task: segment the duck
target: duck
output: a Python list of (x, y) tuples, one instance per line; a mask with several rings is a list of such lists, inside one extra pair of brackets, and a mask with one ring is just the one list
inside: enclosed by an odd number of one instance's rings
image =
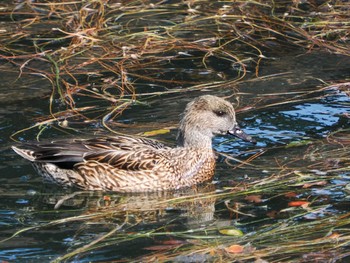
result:
[(245, 133), (238, 125), (233, 105), (228, 101), (220, 97), (212, 95), (202, 95), (189, 102), (186, 106), (179, 124), (176, 147), (171, 147), (152, 139), (141, 137), (121, 135), (98, 137), (83, 139), (66, 139), (38, 142), (27, 142), (11, 148), (19, 155), (30, 161), (38, 174), (42, 176), (44, 180), (67, 188), (73, 187), (85, 190), (109, 191), (125, 193), (132, 192), (148, 192), (174, 190), (199, 184), (212, 180), (215, 168), (216, 156), (212, 146), (213, 137), (219, 135), (232, 135), (249, 142), (256, 142), (253, 138)]

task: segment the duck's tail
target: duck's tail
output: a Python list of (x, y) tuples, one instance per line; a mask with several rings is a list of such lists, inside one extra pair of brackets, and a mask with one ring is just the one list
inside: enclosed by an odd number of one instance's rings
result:
[(34, 162), (36, 158), (34, 155), (34, 151), (25, 149), (21, 149), (15, 146), (10, 147), (19, 155), (24, 158), (32, 162)]

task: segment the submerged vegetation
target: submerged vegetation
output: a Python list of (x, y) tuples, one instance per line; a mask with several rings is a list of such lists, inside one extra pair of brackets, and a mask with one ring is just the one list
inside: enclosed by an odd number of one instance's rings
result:
[[(13, 134), (13, 139), (31, 128), (39, 128), (38, 138), (48, 126), (70, 131), (73, 123), (101, 125), (113, 132), (116, 126), (127, 127), (125, 123), (111, 122), (130, 106), (137, 103), (148, 103), (156, 96), (207, 89), (226, 89), (239, 94), (238, 84), (244, 81), (254, 82), (275, 77), (261, 75), (261, 65), (283, 52), (298, 49), (306, 53), (316, 49), (349, 58), (350, 8), (348, 1), (267, 1), (263, 0), (249, 1), (73, 1), (20, 1), (15, 4), (1, 4), (0, 13), (8, 23), (0, 25), (0, 60), (13, 64), (19, 79), (30, 75), (46, 79), (51, 86), (49, 97), (50, 114), (38, 120), (33, 126)], [(132, 252), (135, 261), (210, 262), (242, 261), (255, 262), (335, 262), (349, 257), (350, 225), (349, 197), (350, 185), (349, 169), (350, 159), (349, 116), (344, 113), (338, 128), (323, 138), (315, 139), (306, 138), (277, 147), (266, 148), (247, 153), (247, 159), (237, 164), (238, 160), (224, 154), (226, 164), (236, 171), (243, 169), (248, 173), (261, 175), (261, 179), (251, 181), (243, 176), (241, 182), (229, 182), (219, 190), (211, 189), (192, 189), (188, 192), (157, 196), (124, 196), (116, 194), (86, 193), (77, 192), (55, 199), (55, 210), (31, 211), (24, 217), (35, 217), (42, 223), (22, 228), (0, 242), (4, 244), (32, 231), (49, 230), (59, 227), (72, 229), (73, 237), (67, 244), (69, 251), (54, 260), (58, 262), (89, 257), (90, 252), (102, 253), (106, 247), (116, 246), (127, 249), (129, 244), (139, 244), (138, 252)], [(324, 98), (340, 91), (349, 96), (349, 79), (324, 83), (312, 91), (276, 92), (271, 100), (260, 96), (251, 100), (250, 106), (240, 110), (251, 111), (265, 109), (287, 104)], [(71, 207), (66, 203), (73, 199), (84, 206), (84, 210), (62, 208)], [(186, 222), (186, 227), (179, 227), (183, 219), (182, 212), (194, 218), (193, 224)], [(287, 159), (278, 151), (296, 151), (295, 160)], [(153, 135), (168, 132), (167, 128), (148, 133)], [(56, 220), (47, 220), (49, 214), (61, 217)], [(129, 254), (121, 256), (120, 261), (128, 261)], [(338, 191), (336, 196), (330, 196), (328, 191)], [(263, 165), (258, 157), (264, 155)], [(93, 227), (96, 231), (95, 235), (90, 235)]]
[[(172, 193), (158, 193), (143, 195), (121, 195), (113, 193), (99, 193), (77, 192), (55, 196), (49, 193), (42, 198), (49, 198), (64, 217), (56, 220), (45, 220), (40, 224), (21, 229), (1, 242), (10, 242), (19, 236), (24, 236), (33, 231), (56, 231), (61, 228), (72, 230), (74, 236), (67, 244), (69, 251), (56, 258), (53, 262), (79, 261), (91, 257), (90, 252), (103, 253), (104, 249), (115, 247), (118, 255), (124, 256), (121, 262), (129, 261), (128, 246), (136, 247), (132, 253), (134, 262), (242, 262), (336, 262), (341, 259), (349, 257), (350, 226), (350, 214), (348, 210), (349, 170), (350, 159), (331, 145), (325, 145), (325, 140), (320, 140), (307, 147), (306, 154), (300, 154), (296, 160), (287, 163), (274, 155), (270, 156), (270, 167), (260, 165), (254, 162), (250, 164), (253, 170), (269, 169), (271, 175), (259, 180), (243, 181), (239, 185), (229, 186), (217, 191), (212, 185), (189, 189)], [(48, 210), (28, 213), (26, 217), (34, 217), (41, 221), (50, 215), (57, 215), (57, 210)], [(338, 133), (327, 139), (344, 143), (342, 133)], [(84, 204), (84, 211), (76, 215), (72, 208), (77, 208)], [(334, 191), (337, 187), (338, 195), (329, 195), (329, 191)], [(305, 167), (296, 171), (295, 167)], [(95, 235), (90, 234), (95, 231)]]

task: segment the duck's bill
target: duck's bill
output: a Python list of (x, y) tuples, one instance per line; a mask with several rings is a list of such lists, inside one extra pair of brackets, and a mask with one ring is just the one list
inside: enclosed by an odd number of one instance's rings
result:
[(251, 136), (247, 134), (238, 126), (235, 127), (231, 130), (228, 131), (228, 134), (235, 136), (245, 141), (251, 142), (252, 143), (256, 143), (256, 139), (255, 141)]

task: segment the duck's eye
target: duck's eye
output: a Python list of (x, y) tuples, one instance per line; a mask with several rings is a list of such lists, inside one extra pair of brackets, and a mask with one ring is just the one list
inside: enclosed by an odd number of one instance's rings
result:
[(225, 111), (217, 110), (219, 111), (214, 111), (214, 112), (217, 116), (221, 117), (227, 114)]

